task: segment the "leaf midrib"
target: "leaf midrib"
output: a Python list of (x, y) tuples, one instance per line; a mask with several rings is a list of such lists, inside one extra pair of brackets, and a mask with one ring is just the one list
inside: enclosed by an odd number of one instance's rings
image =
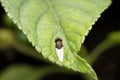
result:
[[(55, 18), (55, 20), (57, 24), (57, 25), (61, 31), (62, 31), (64, 36), (65, 36), (64, 39), (65, 37), (65, 42), (66, 42), (70, 51), (72, 52), (69, 45), (67, 41), (69, 41), (66, 36), (65, 32), (60, 22), (60, 20), (54, 9), (51, 1), (50, 0), (46, 0), (46, 3), (50, 9), (51, 12)], [(61, 29), (61, 27), (62, 27), (62, 28)]]

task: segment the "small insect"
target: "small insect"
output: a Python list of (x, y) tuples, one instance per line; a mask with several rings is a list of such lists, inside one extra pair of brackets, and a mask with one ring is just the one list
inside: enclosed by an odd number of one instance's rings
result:
[(62, 39), (61, 38), (57, 38), (55, 39), (56, 47), (55, 45), (57, 55), (60, 62), (64, 61), (63, 60), (64, 52), (62, 41)]
[(61, 49), (63, 47), (62, 40), (61, 38), (57, 38), (55, 39), (56, 47), (57, 49)]

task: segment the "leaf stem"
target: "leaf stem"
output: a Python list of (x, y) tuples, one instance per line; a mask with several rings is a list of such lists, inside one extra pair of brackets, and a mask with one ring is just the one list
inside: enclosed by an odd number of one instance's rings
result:
[(91, 64), (93, 64), (99, 56), (101, 54), (106, 50), (116, 45), (118, 43), (113, 42), (115, 41), (111, 42), (111, 40), (107, 39), (105, 40), (99, 44), (99, 45), (94, 48), (94, 49), (90, 54), (87, 59), (89, 59), (87, 61)]
[(32, 56), (30, 57), (34, 57), (39, 60), (42, 59), (40, 60), (44, 60), (41, 54), (37, 52), (34, 48), (30, 47), (27, 46), (17, 41), (13, 44), (13, 48), (21, 52), (22, 54)]

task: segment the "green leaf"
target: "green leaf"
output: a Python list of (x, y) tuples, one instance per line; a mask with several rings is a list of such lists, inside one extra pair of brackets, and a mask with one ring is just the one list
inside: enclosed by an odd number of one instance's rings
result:
[(43, 77), (44, 79), (47, 75), (55, 73), (61, 73), (72, 74), (76, 74), (71, 71), (66, 70), (65, 68), (61, 68), (57, 66), (48, 66), (44, 67), (46, 66), (42, 67), (35, 67), (30, 65), (24, 64), (14, 64), (16, 65), (12, 65), (8, 67), (4, 70), (2, 70), (4, 71), (0, 73), (0, 80), (43, 80)]
[[(90, 66), (84, 59), (80, 57), (76, 54), (80, 49), (80, 47), (83, 42), (85, 37), (88, 33), (92, 26), (98, 18), (103, 11), (110, 5), (111, 1), (109, 0), (63, 0), (1, 0), (2, 4), (7, 12), (8, 14), (18, 26), (19, 28), (23, 30), (23, 31), (27, 36), (29, 40), (37, 50), (38, 52), (42, 52), (42, 55), (46, 58), (47, 58), (51, 61), (60, 65), (86, 74), (92, 78), (96, 80), (98, 80), (94, 71)], [(58, 36), (59, 37), (61, 38), (63, 42), (62, 41), (64, 52), (64, 58), (63, 62), (59, 61), (57, 54), (56, 56), (55, 40)]]
[(10, 80), (8, 79), (13, 80), (37, 80), (39, 77), (41, 75), (37, 73), (39, 72), (40, 74), (40, 71), (36, 68), (26, 65), (15, 65), (13, 66), (8, 67), (5, 71), (4, 69), (4, 71), (0, 76), (0, 80)]
[(120, 31), (116, 31), (114, 32), (110, 32), (107, 36), (105, 40), (104, 40), (95, 47), (90, 54), (87, 59), (87, 61), (90, 63), (88, 64), (93, 64), (99, 56), (100, 55), (105, 51), (111, 48), (112, 47), (117, 46), (115, 45), (120, 45)]
[(119, 45), (120, 43), (120, 31), (117, 31), (109, 33), (108, 38), (107, 36), (107, 41), (108, 41), (113, 45)]
[(0, 50), (3, 49), (9, 48), (7, 47), (13, 45), (15, 41), (15, 36), (14, 38), (13, 33), (6, 29), (0, 29)]

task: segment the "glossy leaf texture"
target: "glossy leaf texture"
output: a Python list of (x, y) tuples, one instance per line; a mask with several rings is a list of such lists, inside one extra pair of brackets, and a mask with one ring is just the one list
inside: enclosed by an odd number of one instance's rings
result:
[[(43, 56), (53, 62), (56, 63), (61, 66), (65, 66), (66, 67), (86, 74), (90, 77), (96, 80), (98, 80), (94, 71), (91, 67), (84, 59), (77, 55), (77, 51), (79, 51), (82, 44), (85, 38), (92, 26), (95, 22), (100, 16), (101, 13), (110, 5), (111, 1), (109, 0), (1, 0), (1, 2), (6, 11), (10, 17), (27, 36), (29, 40), (32, 44), (36, 48), (39, 53), (42, 53)], [(58, 37), (62, 39), (62, 42), (64, 50), (63, 54), (64, 54), (63, 58), (63, 62), (59, 61), (56, 50), (55, 45), (56, 45), (55, 40)]]

